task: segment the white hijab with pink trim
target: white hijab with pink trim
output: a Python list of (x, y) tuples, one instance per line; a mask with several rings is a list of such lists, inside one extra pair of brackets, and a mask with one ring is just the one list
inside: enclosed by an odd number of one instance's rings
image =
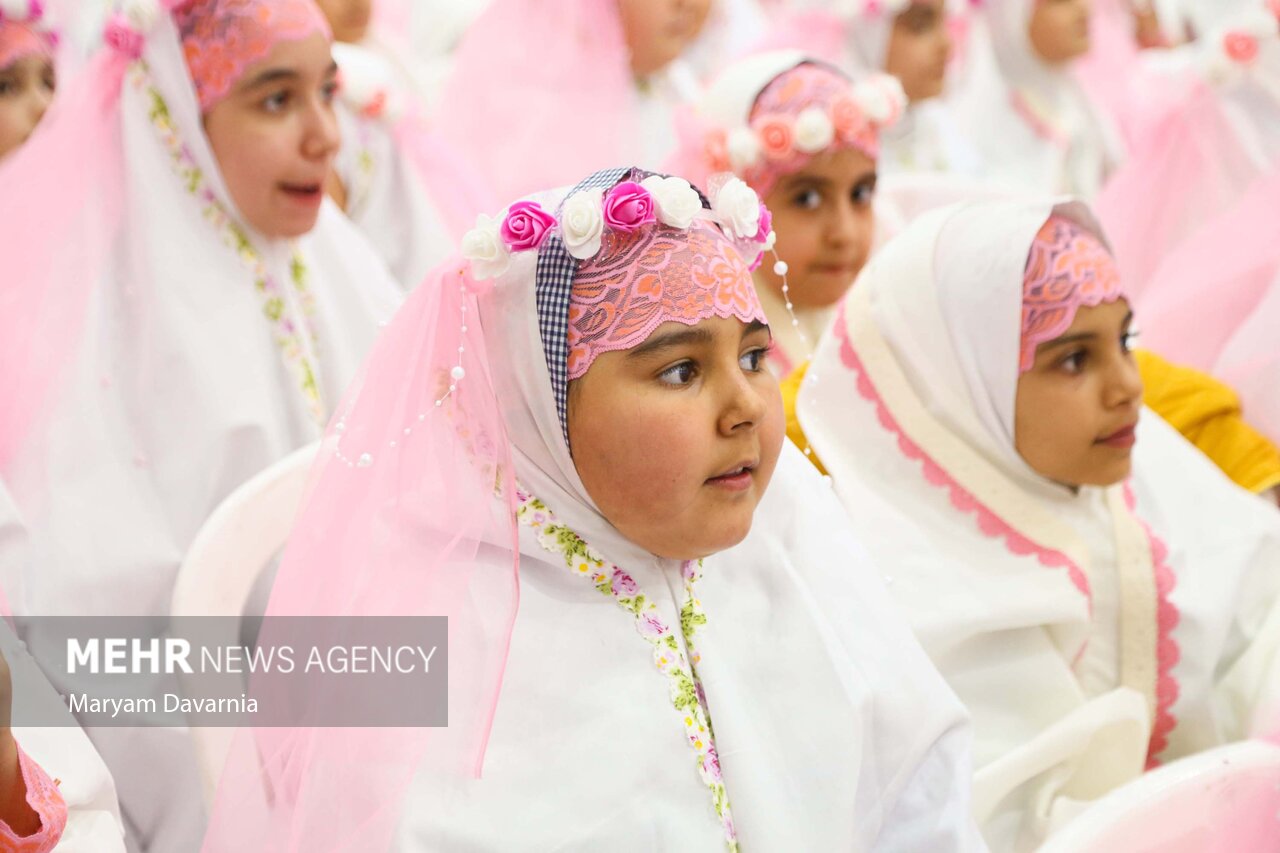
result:
[(1024, 266), (1036, 233), (1053, 213), (1102, 238), (1096, 222), (1080, 203), (1019, 202), (963, 205), (926, 214), (872, 260), (843, 304), (833, 332), (820, 344), (797, 401), (799, 421), (873, 555), (892, 573), (892, 589), (929, 654), (975, 718), (976, 815), (994, 849), (1030, 849), (1097, 797), (1141, 774), (1144, 768), (1244, 737), (1280, 698), (1280, 517), (1272, 507), (1237, 488), (1154, 414), (1144, 410), (1129, 483), (1074, 492), (1037, 475), (1015, 451), (1013, 425), (1021, 329)]

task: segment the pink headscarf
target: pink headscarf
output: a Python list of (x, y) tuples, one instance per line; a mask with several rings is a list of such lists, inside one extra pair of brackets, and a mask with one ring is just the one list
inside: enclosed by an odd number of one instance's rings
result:
[(39, 2), (31, 2), (26, 18), (18, 18), (7, 16), (0, 10), (0, 69), (6, 68), (20, 60), (34, 55), (52, 59), (56, 45), (56, 38), (53, 33), (42, 29), (38, 26), (43, 17), (43, 10)]
[(1038, 346), (1059, 336), (1069, 328), (1080, 308), (1113, 302), (1125, 296), (1115, 261), (1098, 238), (1073, 221), (1055, 215), (1046, 221), (1037, 234), (1029, 252), (1024, 278), (1019, 372), (1027, 372), (1033, 365)]
[(180, 33), (184, 55), (195, 86), (201, 111), (205, 112), (226, 96), (248, 67), (262, 60), (278, 43), (304, 39), (316, 33), (331, 37), (328, 23), (316, 5), (308, 0), (190, 0), (174, 9), (173, 15)]

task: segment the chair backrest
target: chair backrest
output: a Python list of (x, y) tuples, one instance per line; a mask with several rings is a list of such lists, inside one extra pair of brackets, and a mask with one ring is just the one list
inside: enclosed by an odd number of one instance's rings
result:
[[(256, 581), (285, 543), (304, 495), (309, 471), (319, 444), (301, 448), (253, 477), (228, 496), (205, 522), (188, 551), (178, 573), (171, 604), (173, 619), (194, 616), (229, 616), (225, 635), (217, 638), (228, 647), (240, 644), (239, 623)], [(211, 804), (236, 729), (193, 725), (192, 730), (207, 804)], [(179, 677), (188, 696), (217, 695), (201, 689), (206, 679), (198, 672)]]
[(1108, 794), (1052, 836), (1039, 853), (1259, 853), (1280, 851), (1280, 746), (1260, 741), (1247, 741), (1213, 749), (1163, 766)]

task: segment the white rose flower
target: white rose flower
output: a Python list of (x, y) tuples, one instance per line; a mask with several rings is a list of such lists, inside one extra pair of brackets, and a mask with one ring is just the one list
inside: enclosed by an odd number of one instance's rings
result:
[(718, 220), (726, 229), (730, 236), (740, 239), (754, 238), (759, 230), (760, 204), (758, 195), (741, 179), (732, 177), (719, 190), (713, 203), (713, 210)]
[(585, 260), (594, 256), (600, 251), (604, 225), (603, 212), (603, 188), (598, 187), (581, 191), (570, 196), (563, 206), (560, 217), (561, 236), (567, 251), (573, 257), (580, 260)]
[(688, 229), (696, 216), (702, 209), (702, 203), (696, 190), (683, 178), (653, 175), (641, 181), (641, 186), (649, 191), (654, 200), (658, 217), (663, 224), (682, 230)]
[(477, 218), (476, 226), (464, 235), (461, 242), (461, 253), (471, 264), (473, 273), (477, 279), (491, 279), (500, 276), (508, 269), (510, 262), (510, 254), (499, 233), (500, 224), (505, 217), (505, 213), (496, 219), (482, 214)]
[(740, 172), (754, 165), (760, 157), (760, 147), (757, 137), (751, 129), (744, 127), (740, 127), (729, 133), (726, 140), (726, 146), (731, 168), (736, 172)]
[(801, 112), (797, 118), (794, 127), (795, 146), (801, 152), (807, 154), (815, 154), (824, 150), (835, 140), (835, 129), (831, 119), (823, 109), (816, 107), (809, 107)]
[(899, 81), (890, 75), (877, 75), (872, 79), (864, 80), (855, 87), (854, 96), (863, 109), (868, 119), (876, 125), (883, 125), (899, 116), (906, 105), (906, 96)]

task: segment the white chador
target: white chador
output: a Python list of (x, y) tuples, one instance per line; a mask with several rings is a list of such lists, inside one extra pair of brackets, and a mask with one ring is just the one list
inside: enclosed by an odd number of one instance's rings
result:
[[(798, 397), (799, 423), (833, 479), (851, 520), (891, 577), (891, 589), (929, 654), (975, 718), (976, 815), (993, 850), (1030, 850), (1090, 801), (1139, 775), (1149, 763), (1165, 762), (1250, 735), (1280, 707), (1280, 516), (1272, 506), (1237, 488), (1155, 414), (1143, 411), (1129, 485), (1069, 489), (1035, 474), (1013, 448), (1013, 418), (1020, 334), (1023, 267), (1034, 236), (1054, 208), (1047, 202), (948, 208), (926, 215), (873, 260), (846, 300), (834, 327), (820, 346)], [(1055, 208), (1096, 233), (1097, 225), (1078, 204)]]
[[(968, 814), (968, 729), (962, 712), (895, 612), (878, 571), (853, 535), (831, 490), (788, 442), (745, 542), (703, 561), (695, 596), (707, 621), (686, 633), (681, 627), (688, 597), (681, 562), (659, 558), (628, 541), (599, 513), (580, 480), (561, 431), (538, 325), (531, 257), (518, 257), (481, 309), (489, 357), (521, 484), (606, 560), (629, 575), (689, 659), (696, 659), (737, 839), (744, 850), (967, 851), (983, 847)], [(520, 527), (521, 583), (518, 612), (482, 779), (458, 779), (430, 766), (420, 770), (405, 799), (395, 850), (407, 851), (479, 849), (711, 851), (726, 849), (726, 837), (668, 682), (631, 613), (540, 542), (526, 516)], [(504, 574), (475, 568), (471, 599), (484, 602), (477, 579)]]
[(335, 106), (342, 134), (342, 147), (333, 167), (345, 190), (345, 212), (375, 247), (397, 281), (407, 290), (417, 286), (433, 266), (443, 261), (454, 249), (443, 216), (429, 195), (422, 178), (397, 137), (396, 126), (411, 105), (406, 102), (415, 95), (403, 88), (390, 62), (366, 47), (337, 43), (332, 50), (343, 74), (343, 90)]
[[(400, 291), (371, 247), (331, 203), (325, 203), (315, 230), (295, 242), (269, 240), (245, 229), (240, 249), (212, 208), (211, 195), (234, 222), (236, 215), (205, 135), (176, 32), (166, 14), (147, 40), (147, 77), (127, 76), (118, 109), (124, 180), (121, 223), (98, 223), (115, 236), (88, 296), (81, 336), (52, 400), (48, 420), (21, 454), (8, 482), (31, 533), (30, 561), (2, 569), (18, 615), (167, 614), (176, 573), (188, 546), (212, 511), (241, 483), (294, 450), (315, 440), (383, 321), (394, 311)], [(204, 821), (188, 734), (174, 729), (111, 729), (90, 732), (117, 780), (132, 846), (160, 851), (197, 849)], [(175, 132), (197, 171), (198, 188), (176, 173), (169, 133)], [(27, 637), (35, 655), (62, 653)], [(168, 112), (158, 110), (150, 87), (162, 97)]]
[(1117, 133), (1094, 106), (1066, 67), (1049, 66), (1033, 49), (1028, 31), (1035, 0), (991, 0), (975, 22), (968, 65), (949, 100), (961, 133), (977, 149), (985, 176), (1024, 191), (1044, 193), (1071, 193), (1091, 200), (1124, 154)]

